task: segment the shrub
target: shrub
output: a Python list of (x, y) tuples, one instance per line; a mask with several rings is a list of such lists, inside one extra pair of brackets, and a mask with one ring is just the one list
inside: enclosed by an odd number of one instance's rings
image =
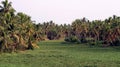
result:
[(64, 40), (67, 42), (74, 42), (72, 43), (78, 42), (78, 38), (75, 36), (69, 36), (71, 37), (66, 37)]
[(69, 42), (70, 42), (69, 36), (68, 38), (67, 36), (64, 40), (64, 41)]
[(109, 45), (114, 46), (120, 46), (120, 39), (118, 39), (114, 41)]
[(78, 40), (76, 36), (71, 36), (70, 39), (71, 42), (77, 42)]
[(103, 43), (103, 41), (92, 41), (87, 43), (91, 46), (100, 46), (101, 47)]
[(80, 43), (86, 43), (87, 42), (86, 38), (81, 38), (79, 39)]

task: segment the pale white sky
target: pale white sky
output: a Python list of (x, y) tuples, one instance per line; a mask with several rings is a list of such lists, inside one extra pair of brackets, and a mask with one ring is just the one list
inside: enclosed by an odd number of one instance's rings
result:
[(85, 17), (89, 19), (89, 20), (102, 19), (108, 18), (109, 16), (116, 15), (120, 16), (120, 0), (8, 0), (12, 2), (13, 6), (17, 11), (18, 12), (23, 12), (31, 16), (32, 18), (32, 20), (36, 20), (36, 22), (40, 22), (41, 23), (45, 21), (49, 21), (52, 20), (56, 23), (59, 24), (70, 23), (76, 19), (79, 19)]

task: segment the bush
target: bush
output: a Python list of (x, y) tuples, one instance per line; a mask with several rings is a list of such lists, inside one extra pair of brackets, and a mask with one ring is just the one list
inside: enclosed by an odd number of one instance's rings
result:
[(86, 43), (87, 42), (86, 38), (81, 38), (79, 39), (80, 43)]
[(103, 43), (103, 41), (92, 41), (87, 43), (91, 46), (100, 46), (101, 47)]
[(66, 37), (64, 40), (67, 42), (74, 42), (72, 43), (78, 42), (78, 38), (75, 36), (69, 36), (71, 37)]
[(109, 45), (114, 46), (120, 46), (120, 39), (118, 39), (114, 41)]
[(64, 41), (69, 42), (70, 42), (69, 36), (68, 38), (67, 36), (64, 40)]

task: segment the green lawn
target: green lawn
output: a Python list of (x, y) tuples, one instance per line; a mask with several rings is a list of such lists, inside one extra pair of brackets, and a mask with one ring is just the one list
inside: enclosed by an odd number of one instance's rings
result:
[(0, 54), (0, 67), (120, 67), (120, 48), (110, 47), (105, 48), (99, 47), (90, 47), (85, 45), (79, 44), (70, 44), (64, 43), (61, 41), (43, 41), (39, 43), (40, 48), (38, 49), (33, 50), (33, 51), (31, 50), (19, 53), (11, 53), (13, 54), (6, 53)]

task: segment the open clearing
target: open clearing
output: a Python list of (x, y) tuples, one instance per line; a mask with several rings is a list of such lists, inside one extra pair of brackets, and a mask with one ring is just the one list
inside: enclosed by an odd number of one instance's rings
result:
[(0, 67), (120, 67), (120, 48), (112, 47), (102, 48), (104, 47), (91, 47), (81, 44), (73, 44), (63, 43), (63, 41), (58, 40), (55, 40), (51, 41), (43, 41), (39, 43), (40, 48), (38, 49), (33, 50), (33, 51), (31, 50), (19, 53), (11, 53), (13, 54), (7, 53), (2, 53), (0, 56)]

